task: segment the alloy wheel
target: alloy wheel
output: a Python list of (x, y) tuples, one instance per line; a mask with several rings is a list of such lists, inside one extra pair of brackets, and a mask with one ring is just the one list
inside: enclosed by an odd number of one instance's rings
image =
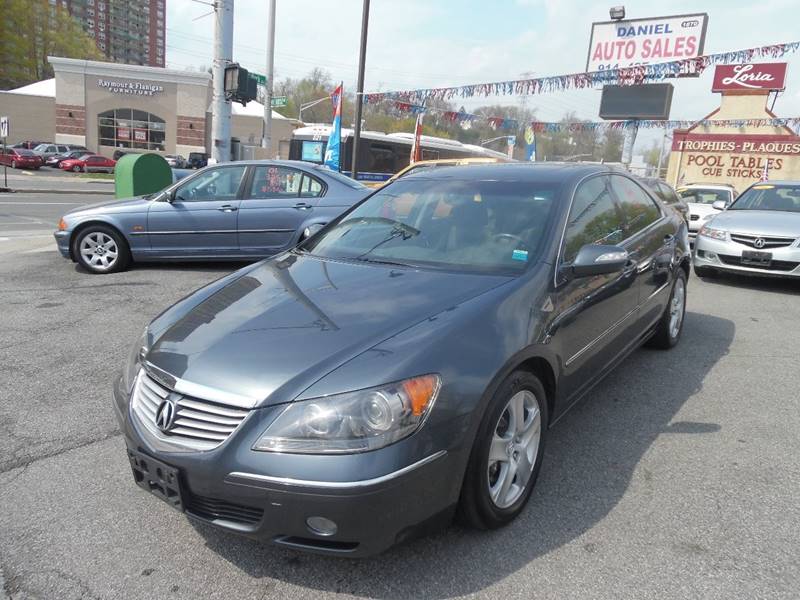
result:
[(670, 316), (669, 333), (672, 338), (676, 338), (680, 331), (684, 315), (685, 297), (686, 297), (685, 284), (683, 278), (677, 278), (675, 282), (670, 308)]
[(492, 501), (497, 507), (502, 509), (510, 507), (523, 495), (530, 480), (538, 454), (541, 434), (541, 414), (539, 402), (534, 393), (528, 390), (522, 390), (513, 395), (505, 407), (494, 428), (487, 465), (489, 494)]
[(110, 236), (102, 232), (92, 232), (83, 237), (81, 241), (79, 251), (85, 262), (90, 265), (93, 269), (100, 271), (108, 271), (115, 265), (118, 259), (119, 249), (115, 240)]

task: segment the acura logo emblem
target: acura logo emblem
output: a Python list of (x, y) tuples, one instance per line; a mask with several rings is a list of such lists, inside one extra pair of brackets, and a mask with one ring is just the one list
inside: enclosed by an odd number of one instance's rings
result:
[(156, 420), (155, 418), (156, 425), (161, 431), (166, 433), (173, 425), (176, 413), (176, 403), (170, 398), (166, 398), (159, 406), (156, 412)]
[(754, 247), (760, 249), (764, 247), (766, 243), (766, 241), (762, 238), (756, 238), (754, 242)]

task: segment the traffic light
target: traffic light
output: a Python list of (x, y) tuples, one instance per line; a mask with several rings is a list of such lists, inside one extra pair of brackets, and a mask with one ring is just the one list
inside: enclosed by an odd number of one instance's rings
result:
[(225, 68), (224, 79), (224, 86), (226, 99), (238, 102), (244, 105), (248, 102), (257, 98), (257, 80), (245, 69), (241, 67), (237, 63), (233, 63)]

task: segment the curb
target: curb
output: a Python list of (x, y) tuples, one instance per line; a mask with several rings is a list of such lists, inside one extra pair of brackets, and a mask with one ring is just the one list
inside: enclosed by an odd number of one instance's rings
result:
[(8, 192), (15, 193), (51, 194), (61, 194), (106, 195), (113, 194), (113, 191), (109, 190), (81, 190), (51, 189), (35, 189), (33, 188), (29, 189), (9, 189)]

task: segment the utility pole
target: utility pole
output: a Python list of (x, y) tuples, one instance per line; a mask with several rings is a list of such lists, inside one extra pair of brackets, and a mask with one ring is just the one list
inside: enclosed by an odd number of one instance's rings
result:
[(225, 67), (232, 62), (233, 40), (233, 10), (234, 0), (215, 0), (215, 18), (214, 55), (212, 71), (213, 94), (212, 98), (212, 114), (211, 157), (217, 162), (226, 162), (231, 160), (231, 137), (230, 133), (231, 117), (231, 103), (225, 99), (225, 88), (224, 77)]
[(352, 149), (351, 170), (351, 177), (356, 181), (358, 170), (357, 164), (358, 160), (358, 148), (361, 130), (365, 66), (369, 15), (370, 0), (363, 0), (361, 34), (358, 74), (355, 109), (355, 119)]
[(261, 147), (267, 149), (271, 148), (271, 132), (272, 110), (271, 104), (273, 95), (274, 53), (276, 12), (276, 0), (269, 0), (269, 6), (268, 11), (269, 15), (268, 34), (266, 56), (266, 80), (264, 106), (263, 131)]
[(621, 161), (627, 168), (632, 161), (633, 154), (633, 149), (636, 139), (638, 131), (638, 121), (631, 121), (630, 125), (624, 129), (624, 138), (622, 152)]

